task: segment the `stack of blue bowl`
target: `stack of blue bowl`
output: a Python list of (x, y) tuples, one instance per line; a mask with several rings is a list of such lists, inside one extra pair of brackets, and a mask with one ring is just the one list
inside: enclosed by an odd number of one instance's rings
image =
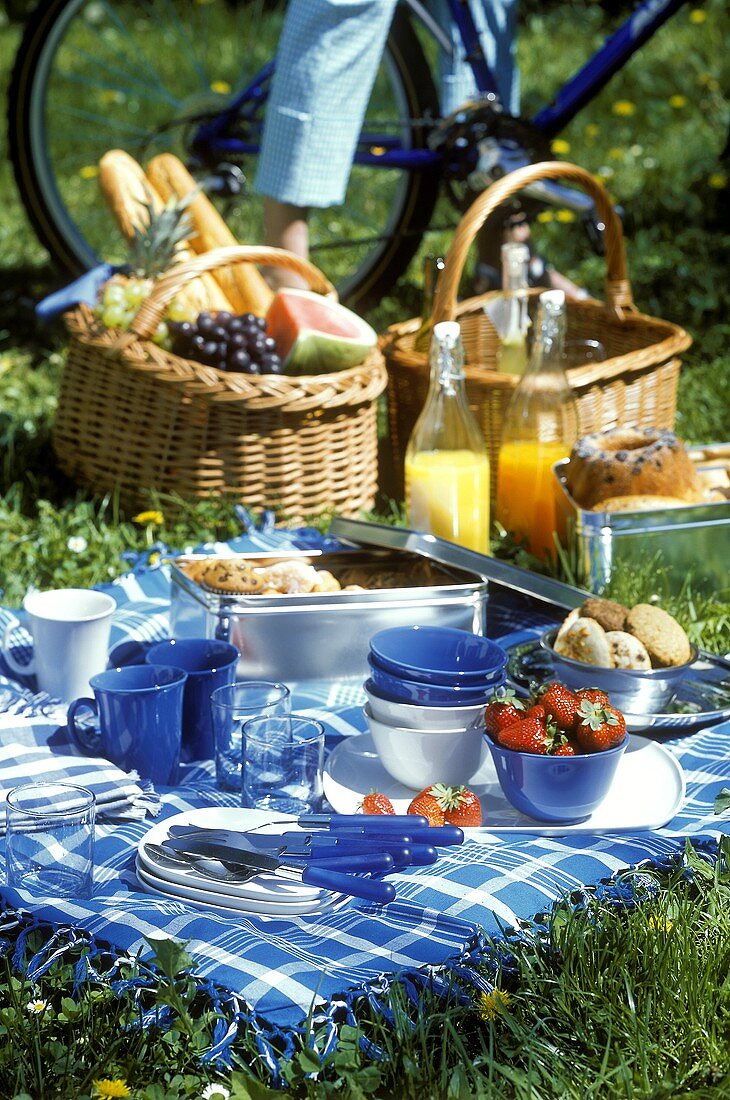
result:
[(507, 657), (504, 650), (492, 641), (464, 630), (432, 626), (393, 627), (379, 632), (371, 638), (369, 656), (370, 678), (366, 686), (373, 693), (391, 702), (412, 704), (430, 707), (466, 707), (485, 704), (492, 692), (504, 682)]
[(504, 682), (507, 656), (501, 647), (482, 637), (463, 630), (431, 626), (390, 627), (372, 636), (368, 658), (370, 677), (364, 685), (368, 702), (364, 712), (380, 761), (391, 776), (407, 786), (418, 789), (433, 782), (466, 783), (481, 765), (484, 708), (493, 691)]

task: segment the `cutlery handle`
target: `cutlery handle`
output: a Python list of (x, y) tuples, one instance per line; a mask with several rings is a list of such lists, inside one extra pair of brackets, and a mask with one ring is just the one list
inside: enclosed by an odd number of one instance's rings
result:
[(346, 873), (366, 872), (385, 873), (393, 870), (395, 861), (390, 853), (384, 852), (373, 852), (369, 854), (311, 858), (308, 862), (310, 866), (316, 866), (333, 870), (340, 870)]
[(297, 819), (297, 824), (306, 829), (315, 828), (328, 828), (333, 832), (354, 828), (360, 829), (364, 832), (400, 831), (409, 832), (404, 825), (425, 826), (429, 825), (427, 819), (421, 815), (368, 815), (364, 814), (346, 815), (304, 814)]
[[(442, 846), (461, 845), (464, 840), (464, 832), (456, 826), (446, 825), (438, 827), (432, 826), (421, 827), (417, 825), (405, 828), (398, 838), (411, 843), (418, 843), (431, 844), (435, 846)], [(390, 832), (382, 831), (372, 831), (364, 835), (360, 830), (348, 830), (339, 831), (337, 836), (353, 837), (359, 835), (365, 837), (370, 841), (386, 840)]]
[(431, 845), (415, 844), (410, 844), (410, 858), (409, 863), (413, 866), (425, 866), (434, 864), (438, 860), (438, 855), (435, 848)]
[(395, 890), (391, 883), (375, 879), (362, 878), (310, 864), (306, 864), (300, 880), (304, 883), (341, 893), (384, 904), (393, 901), (395, 897)]

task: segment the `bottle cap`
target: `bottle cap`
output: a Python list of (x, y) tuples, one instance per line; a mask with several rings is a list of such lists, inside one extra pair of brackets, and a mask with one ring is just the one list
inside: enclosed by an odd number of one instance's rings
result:
[(550, 310), (556, 310), (564, 308), (565, 304), (565, 293), (561, 290), (554, 289), (541, 293), (539, 297), (539, 303), (544, 307)]
[(454, 321), (444, 321), (434, 325), (433, 334), (437, 342), (446, 344), (454, 348), (460, 337), (460, 325)]

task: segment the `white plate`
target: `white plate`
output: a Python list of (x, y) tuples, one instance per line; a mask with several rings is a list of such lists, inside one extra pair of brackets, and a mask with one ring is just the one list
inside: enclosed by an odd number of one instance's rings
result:
[[(210, 807), (186, 811), (157, 823), (150, 828), (138, 845), (138, 856), (143, 867), (155, 876), (171, 883), (186, 887), (194, 886), (209, 893), (211, 880), (195, 872), (181, 868), (179, 872), (160, 865), (146, 849), (146, 845), (153, 844), (161, 845), (168, 838), (170, 826), (183, 826), (244, 831), (256, 829), (262, 833), (280, 833), (286, 831), (299, 831), (294, 816), (238, 807)], [(321, 903), (331, 900), (333, 892), (285, 880), (264, 872), (246, 883), (236, 886), (232, 892), (239, 898), (268, 903), (297, 902)], [(231, 890), (230, 884), (214, 884), (216, 892), (225, 893)]]
[[(489, 749), (484, 744), (481, 766), (469, 785), (480, 798), (484, 823), (482, 829), (469, 829), (467, 835), (476, 841), (496, 833), (558, 836), (573, 833), (599, 833), (636, 832), (660, 828), (676, 815), (684, 801), (685, 783), (683, 770), (672, 754), (661, 745), (640, 736), (632, 735), (630, 746), (621, 758), (614, 781), (604, 801), (587, 820), (577, 824), (547, 824), (535, 821), (514, 809), (502, 793)], [(405, 813), (415, 793), (390, 777), (381, 764), (369, 733), (343, 740), (333, 751), (325, 764), (324, 794), (337, 813), (355, 813), (365, 794), (376, 788), (390, 797), (397, 813)]]
[(291, 902), (285, 903), (258, 901), (220, 892), (217, 884), (209, 883), (207, 888), (200, 889), (173, 883), (150, 872), (138, 858), (135, 867), (138, 880), (146, 892), (174, 901), (180, 901), (197, 908), (219, 911), (228, 914), (247, 913), (272, 917), (287, 917), (310, 916), (328, 913), (341, 906), (349, 900), (345, 895), (330, 893), (325, 900)]

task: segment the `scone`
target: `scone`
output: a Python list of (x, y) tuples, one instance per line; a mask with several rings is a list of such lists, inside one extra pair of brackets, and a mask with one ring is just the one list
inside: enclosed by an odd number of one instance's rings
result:
[(636, 637), (622, 630), (613, 630), (605, 633), (610, 647), (614, 663), (614, 667), (633, 670), (651, 670), (651, 661), (648, 653), (642, 642)]
[(230, 594), (259, 594), (265, 586), (263, 578), (247, 563), (233, 559), (219, 559), (211, 561), (206, 569), (200, 574), (199, 581), (208, 588)]
[(596, 620), (606, 631), (622, 631), (628, 611), (624, 606), (614, 601), (598, 597), (590, 597), (584, 601), (580, 609), (580, 615)]
[(649, 655), (653, 667), (670, 667), (680, 665), (689, 661), (691, 657), (691, 649), (688, 637), (681, 625), (670, 615), (660, 608), (649, 604), (638, 604), (627, 614), (626, 629), (643, 643)]
[(614, 667), (611, 649), (604, 630), (596, 620), (579, 616), (567, 629), (560, 640), (556, 638), (554, 649), (559, 655), (588, 664), (608, 668)]
[(561, 644), (567, 632), (571, 626), (580, 616), (580, 609), (576, 608), (571, 610), (559, 628), (553, 647), (559, 652), (557, 648), (559, 644)]

